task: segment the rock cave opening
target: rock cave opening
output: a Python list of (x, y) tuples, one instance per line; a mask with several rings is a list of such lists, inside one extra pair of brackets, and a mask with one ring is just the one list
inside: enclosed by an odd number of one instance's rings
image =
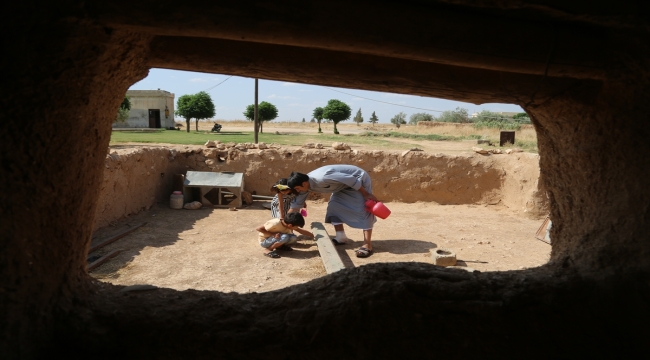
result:
[[(388, 358), (443, 356), (530, 358), (632, 356), (646, 352), (650, 253), (648, 210), (650, 201), (647, 135), (650, 131), (648, 92), (650, 77), (647, 8), (638, 4), (507, 1), (495, 3), (420, 1), (375, 3), (309, 2), (273, 4), (215, 3), (179, 3), (173, 8), (152, 2), (35, 2), (10, 3), (4, 35), (15, 51), (1, 59), (5, 73), (2, 90), (4, 129), (0, 134), (0, 177), (3, 193), (0, 307), (4, 312), (0, 352), (8, 358), (41, 358), (52, 355), (151, 358)], [(274, 291), (246, 294), (163, 288), (121, 292), (123, 287), (94, 281), (86, 271), (86, 257), (94, 226), (116, 209), (99, 210), (113, 116), (126, 89), (153, 67), (176, 68), (442, 97), (479, 103), (493, 101), (518, 103), (529, 113), (538, 135), (540, 180), (546, 190), (553, 225), (550, 261), (542, 266), (515, 272), (469, 273), (418, 262), (369, 264)], [(376, 173), (390, 174), (400, 154), (379, 160), (366, 153)], [(408, 187), (411, 167), (404, 165), (385, 185)], [(485, 166), (479, 175), (497, 178), (495, 167)], [(155, 198), (156, 194), (123, 192), (123, 196)], [(447, 160), (433, 156), (422, 160), (434, 165)], [(463, 201), (472, 201), (479, 191), (464, 194)], [(127, 179), (112, 184), (129, 189)], [(305, 156), (292, 150), (292, 162)], [(505, 201), (517, 203), (522, 197), (515, 195)], [(332, 26), (331, 19), (339, 19), (341, 26)], [(442, 203), (450, 193), (439, 193)], [(457, 190), (453, 182), (446, 191)]]

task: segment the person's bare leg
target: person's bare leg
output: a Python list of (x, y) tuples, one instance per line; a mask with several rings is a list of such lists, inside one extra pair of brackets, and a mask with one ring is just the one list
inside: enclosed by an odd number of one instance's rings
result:
[(274, 251), (281, 246), (283, 245), (281, 244), (276, 242), (267, 248), (263, 248), (264, 253), (267, 254), (273, 251)]
[(372, 236), (372, 229), (366, 229), (368, 230), (363, 230), (364, 242), (363, 248), (364, 247), (368, 249), (368, 250), (372, 250), (371, 238)]

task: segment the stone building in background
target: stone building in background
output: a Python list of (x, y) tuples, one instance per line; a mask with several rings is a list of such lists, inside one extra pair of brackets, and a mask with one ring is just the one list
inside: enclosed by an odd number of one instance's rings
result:
[(125, 123), (114, 123), (113, 128), (161, 128), (174, 129), (175, 124), (174, 117), (174, 94), (167, 91), (158, 89), (159, 90), (128, 90), (125, 95), (130, 98), (131, 106), (129, 117)]

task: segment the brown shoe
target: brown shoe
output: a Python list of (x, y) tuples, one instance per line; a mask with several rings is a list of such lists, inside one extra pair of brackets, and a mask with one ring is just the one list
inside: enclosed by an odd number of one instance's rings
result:
[(374, 252), (373, 250), (362, 247), (358, 248), (360, 249), (355, 250), (356, 256), (360, 258), (366, 258), (372, 255)]

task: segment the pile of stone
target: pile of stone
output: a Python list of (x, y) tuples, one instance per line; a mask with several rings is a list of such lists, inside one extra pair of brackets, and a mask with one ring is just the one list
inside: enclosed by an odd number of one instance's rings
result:
[(479, 154), (485, 155), (492, 154), (504, 154), (502, 153), (508, 154), (520, 152), (523, 152), (523, 150), (517, 148), (507, 149), (504, 152), (500, 149), (486, 149), (488, 150), (478, 147), (472, 147), (473, 151)]

